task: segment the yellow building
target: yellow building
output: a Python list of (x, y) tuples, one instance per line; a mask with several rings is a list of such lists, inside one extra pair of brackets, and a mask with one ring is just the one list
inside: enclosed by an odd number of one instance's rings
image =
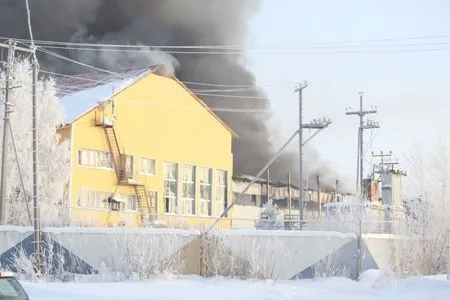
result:
[[(232, 192), (230, 188), (233, 162), (232, 141), (237, 135), (199, 99), (175, 78), (161, 75), (158, 67), (141, 70), (128, 70), (120, 80), (116, 76), (80, 75), (70, 80), (59, 80), (58, 84), (66, 89), (66, 95), (60, 99), (68, 116), (67, 125), (58, 129), (63, 138), (70, 139), (71, 146), (70, 207), (70, 217), (73, 225), (105, 226), (142, 226), (149, 222), (158, 226), (201, 228), (212, 223), (231, 204)], [(225, 229), (230, 226), (230, 218), (223, 218), (218, 226)]]

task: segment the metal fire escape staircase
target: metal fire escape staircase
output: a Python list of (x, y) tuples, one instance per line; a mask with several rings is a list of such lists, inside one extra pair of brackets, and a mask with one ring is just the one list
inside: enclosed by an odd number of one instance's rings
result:
[(114, 122), (109, 118), (105, 117), (104, 109), (97, 112), (96, 119), (96, 126), (102, 127), (104, 128), (108, 143), (113, 159), (114, 167), (118, 180), (118, 185), (129, 186), (134, 189), (134, 192), (136, 196), (138, 209), (141, 215), (141, 221), (144, 226), (150, 221), (151, 209), (150, 200), (146, 190), (145, 183), (135, 179), (137, 175), (129, 173), (126, 167), (126, 154), (121, 151), (115, 128), (114, 127)]

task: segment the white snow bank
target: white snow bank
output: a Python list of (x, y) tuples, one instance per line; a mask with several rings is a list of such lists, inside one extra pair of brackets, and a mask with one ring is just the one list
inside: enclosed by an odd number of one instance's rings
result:
[(347, 279), (337, 278), (314, 280), (284, 281), (280, 282), (267, 281), (263, 282), (216, 279), (204, 279), (197, 277), (187, 277), (176, 280), (159, 280), (144, 282), (100, 283), (23, 283), (32, 300), (67, 299), (99, 300), (114, 299), (118, 300), (153, 299), (177, 300), (181, 299), (212, 300), (238, 299), (252, 300), (271, 299), (276, 300), (280, 299), (324, 300), (335, 299), (358, 300), (374, 300), (378, 299), (413, 300), (426, 299), (439, 300), (450, 299), (450, 282), (434, 278), (411, 278), (393, 287), (379, 288), (373, 288), (374, 283), (377, 279), (377, 272), (371, 271), (363, 275), (363, 279), (359, 284)]

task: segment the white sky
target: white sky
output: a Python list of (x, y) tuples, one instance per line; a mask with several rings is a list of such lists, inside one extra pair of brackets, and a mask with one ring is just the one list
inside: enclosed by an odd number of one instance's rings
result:
[[(254, 18), (249, 34), (249, 45), (268, 45), (281, 48), (309, 43), (418, 37), (449, 34), (448, 38), (436, 40), (417, 40), (394, 42), (392, 44), (407, 43), (417, 48), (417, 43), (445, 43), (438, 46), (424, 46), (420, 48), (444, 48), (438, 51), (384, 51), (389, 47), (381, 47), (381, 52), (358, 53), (358, 48), (342, 53), (332, 50), (325, 53), (312, 50), (290, 54), (274, 51), (265, 54), (248, 52), (249, 66), (255, 73), (260, 86), (286, 83), (277, 87), (267, 88), (275, 115), (275, 126), (280, 129), (277, 135), (280, 145), (297, 127), (297, 96), (294, 92), (294, 82), (308, 80), (310, 85), (304, 92), (304, 117), (306, 121), (316, 117), (327, 116), (333, 119), (333, 125), (314, 139), (313, 144), (320, 152), (322, 157), (344, 176), (340, 179), (354, 181), (356, 166), (356, 137), (358, 120), (356, 116), (345, 116), (345, 108), (349, 106), (356, 108), (359, 104), (359, 91), (364, 90), (366, 107), (373, 105), (378, 106), (378, 114), (368, 117), (380, 122), (381, 126), (371, 145), (366, 144), (369, 150), (366, 161), (370, 163), (370, 151), (392, 150), (401, 162), (415, 142), (431, 145), (437, 142), (438, 137), (444, 137), (450, 126), (446, 119), (450, 106), (450, 20), (448, 16), (450, 2), (443, 0), (428, 1), (406, 0), (337, 1), (265, 0), (260, 13)], [(370, 133), (366, 132), (365, 140), (370, 141)]]

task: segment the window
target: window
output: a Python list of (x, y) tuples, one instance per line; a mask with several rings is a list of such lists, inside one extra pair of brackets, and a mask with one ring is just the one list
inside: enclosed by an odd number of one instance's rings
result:
[(90, 167), (95, 168), (101, 168), (114, 169), (114, 164), (112, 156), (110, 152), (105, 152), (101, 151), (91, 150), (80, 149), (78, 153), (78, 162), (80, 166)]
[(133, 179), (134, 177), (134, 157), (130, 155), (126, 155), (125, 158), (125, 168), (127, 179)]
[(183, 177), (182, 182), (183, 186), (182, 188), (183, 208), (183, 214), (195, 215), (195, 167), (193, 166), (183, 165)]
[(108, 206), (108, 197), (112, 194), (108, 192), (92, 191), (94, 190), (85, 189), (81, 189), (78, 193), (77, 205), (80, 207), (85, 208), (106, 209), (110, 208)]
[(175, 163), (165, 162), (163, 167), (164, 171), (164, 197), (165, 213), (178, 213), (178, 164)]
[(212, 175), (212, 171), (211, 169), (203, 168), (199, 168), (200, 192), (200, 214), (203, 215), (211, 216), (212, 213), (211, 208), (212, 208), (211, 203), (211, 187)]
[(138, 206), (137, 197), (136, 195), (121, 195), (119, 196), (121, 199), (125, 199), (127, 200), (125, 204), (125, 210), (136, 211), (138, 210)]
[(152, 176), (156, 175), (156, 162), (154, 159), (142, 158), (141, 159), (141, 173), (145, 175), (149, 175)]
[(228, 193), (227, 184), (227, 171), (220, 170), (216, 170), (216, 191), (215, 206), (215, 210), (216, 216), (219, 216), (224, 212), (227, 207), (227, 197)]

